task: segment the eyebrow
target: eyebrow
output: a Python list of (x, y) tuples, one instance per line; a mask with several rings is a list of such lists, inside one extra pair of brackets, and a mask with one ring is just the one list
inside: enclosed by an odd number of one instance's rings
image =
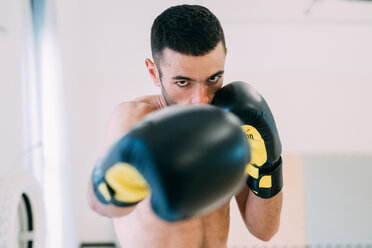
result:
[[(176, 76), (171, 79), (175, 80), (179, 80), (192, 81), (197, 81), (194, 79), (192, 79), (188, 77), (179, 75), (180, 76)], [(209, 79), (213, 77), (217, 76), (224, 73), (224, 70), (219, 70), (219, 71), (208, 77), (207, 79)]]

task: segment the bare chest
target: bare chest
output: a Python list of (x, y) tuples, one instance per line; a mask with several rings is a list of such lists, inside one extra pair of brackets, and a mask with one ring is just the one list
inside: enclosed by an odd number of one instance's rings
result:
[(150, 207), (149, 201), (145, 200), (139, 204), (135, 210), (130, 215), (120, 218), (114, 220), (116, 234), (123, 248), (140, 247), (160, 247), (164, 248), (169, 247), (184, 248), (207, 248), (211, 247), (218, 248), (226, 248), (227, 239), (228, 237), (230, 217), (229, 212), (230, 212), (229, 203), (210, 213), (202, 217), (194, 218), (188, 220), (172, 223), (167, 222), (160, 219), (154, 214)]

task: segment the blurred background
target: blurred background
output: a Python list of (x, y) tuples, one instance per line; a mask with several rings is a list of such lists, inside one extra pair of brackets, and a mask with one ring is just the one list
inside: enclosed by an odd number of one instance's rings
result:
[(237, 0), (223, 1), (201, 0), (197, 1), (55, 0), (0, 0), (0, 108), (1, 112), (0, 133), (0, 247), (94, 247), (115, 247), (116, 240), (110, 220), (99, 216), (89, 209), (86, 198), (87, 187), (92, 168), (101, 154), (105, 126), (110, 113), (117, 104), (145, 95), (161, 93), (152, 83), (145, 66), (145, 58), (151, 58), (150, 43), (150, 28), (155, 17), (170, 6), (184, 3), (205, 5), (218, 17), (224, 29), (228, 51), (225, 70), (225, 83), (237, 80), (249, 82), (264, 95), (275, 117), (283, 147), (285, 186), (281, 230), (268, 244), (261, 242), (252, 237), (245, 228), (234, 201), (232, 207), (229, 247), (302, 247), (307, 246), (326, 247), (372, 247), (372, 46), (372, 1), (322, 0)]

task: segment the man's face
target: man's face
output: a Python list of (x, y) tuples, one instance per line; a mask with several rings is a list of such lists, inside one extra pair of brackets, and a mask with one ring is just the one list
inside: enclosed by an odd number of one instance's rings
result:
[(155, 80), (155, 84), (161, 87), (162, 93), (167, 105), (178, 104), (186, 105), (191, 104), (209, 104), (212, 100), (216, 91), (222, 87), (226, 53), (221, 41), (214, 50), (203, 56), (193, 56), (181, 54), (173, 50), (166, 48), (163, 52), (160, 62), (161, 78), (158, 77), (158, 81)]

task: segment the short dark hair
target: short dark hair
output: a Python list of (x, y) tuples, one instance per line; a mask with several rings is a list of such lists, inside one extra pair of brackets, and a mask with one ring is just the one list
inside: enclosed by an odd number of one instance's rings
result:
[(186, 55), (201, 56), (206, 54), (215, 48), (219, 42), (222, 42), (224, 48), (226, 49), (224, 33), (220, 23), (216, 16), (207, 8), (199, 5), (179, 5), (168, 8), (154, 20), (151, 30), (151, 48), (153, 58), (156, 64), (158, 64), (162, 53), (165, 48), (169, 48), (173, 50)]

